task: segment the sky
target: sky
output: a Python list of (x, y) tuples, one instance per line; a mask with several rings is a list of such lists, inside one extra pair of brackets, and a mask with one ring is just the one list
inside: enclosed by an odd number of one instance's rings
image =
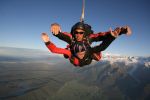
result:
[[(81, 14), (82, 4), (82, 0), (0, 0), (0, 47), (7, 47), (28, 48), (33, 49), (48, 50), (41, 39), (41, 33), (44, 32), (48, 33), (51, 40), (54, 43), (59, 47), (63, 48), (66, 47), (66, 43), (60, 40), (56, 37), (52, 35), (52, 34), (49, 30), (51, 24), (56, 22), (60, 24), (63, 32), (70, 32), (71, 28), (75, 23), (79, 21)], [(150, 39), (150, 35), (149, 31), (150, 27), (150, 11), (149, 13), (150, 5), (149, 7), (150, 1), (148, 0), (86, 0), (85, 7), (85, 22), (91, 25), (95, 33), (108, 31), (110, 27), (114, 30), (116, 27), (128, 25), (132, 28), (132, 35), (129, 37), (123, 35), (117, 38), (103, 53), (109, 52), (108, 53), (125, 55), (132, 56), (150, 56), (150, 45), (149, 47)], [(96, 43), (92, 45), (99, 44)]]

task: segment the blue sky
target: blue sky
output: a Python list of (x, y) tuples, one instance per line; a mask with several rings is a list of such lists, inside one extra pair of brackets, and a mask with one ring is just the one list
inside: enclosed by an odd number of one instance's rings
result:
[[(71, 26), (78, 22), (81, 14), (82, 0), (0, 0), (0, 46), (14, 47), (25, 48), (37, 49), (48, 50), (43, 43), (40, 36), (42, 32), (47, 32), (50, 36), (51, 40), (59, 47), (65, 47), (66, 43), (58, 39), (51, 34), (49, 30), (50, 24), (56, 22), (60, 24), (62, 28), (62, 31), (70, 32)], [(91, 25), (95, 33), (108, 31), (111, 26), (113, 30), (117, 26), (129, 25), (133, 30), (133, 34), (129, 37), (123, 35), (115, 40), (105, 51), (106, 52), (125, 55), (138, 56), (150, 56), (150, 45), (149, 47), (150, 39), (150, 35), (149, 31), (150, 27), (150, 12), (149, 14), (150, 5), (149, 7), (150, 1), (148, 0), (86, 0), (85, 17), (85, 22)]]

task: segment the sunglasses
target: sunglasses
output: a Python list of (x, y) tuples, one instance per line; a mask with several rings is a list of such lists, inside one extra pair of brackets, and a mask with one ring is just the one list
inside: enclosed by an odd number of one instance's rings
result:
[(84, 34), (84, 32), (79, 32), (75, 31), (74, 34)]

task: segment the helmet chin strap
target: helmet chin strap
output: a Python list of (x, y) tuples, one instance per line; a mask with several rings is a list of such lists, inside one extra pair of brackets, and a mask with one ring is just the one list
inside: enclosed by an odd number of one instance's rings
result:
[(80, 22), (84, 22), (84, 18), (85, 8), (85, 0), (83, 0), (82, 7), (82, 13), (80, 18)]

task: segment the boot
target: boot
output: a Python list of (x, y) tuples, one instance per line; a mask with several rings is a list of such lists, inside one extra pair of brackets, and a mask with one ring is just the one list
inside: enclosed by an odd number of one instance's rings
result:
[(92, 58), (97, 61), (99, 61), (100, 60), (102, 55), (101, 56), (101, 52), (97, 53), (93, 53), (92, 55)]

